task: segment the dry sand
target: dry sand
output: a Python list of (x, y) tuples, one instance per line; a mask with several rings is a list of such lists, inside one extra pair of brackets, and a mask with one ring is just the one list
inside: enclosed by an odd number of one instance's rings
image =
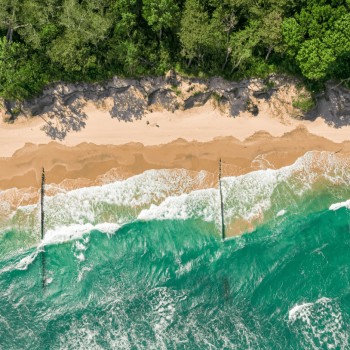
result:
[[(47, 172), (47, 183), (60, 183), (65, 180), (68, 187), (73, 188), (94, 185), (97, 178), (116, 168), (117, 177), (125, 178), (149, 169), (170, 168), (181, 168), (198, 171), (205, 170), (213, 173), (217, 171), (220, 156), (225, 162), (226, 175), (239, 175), (254, 170), (250, 163), (259, 155), (267, 155), (270, 163), (276, 168), (292, 164), (299, 157), (311, 150), (317, 150), (350, 152), (350, 127), (336, 129), (329, 126), (320, 118), (313, 122), (284, 118), (271, 117), (269, 113), (262, 111), (256, 118), (246, 112), (235, 118), (229, 117), (222, 113), (209, 101), (206, 105), (188, 110), (171, 112), (165, 111), (150, 113), (141, 120), (130, 122), (119, 121), (110, 117), (109, 113), (99, 110), (90, 102), (84, 109), (89, 118), (83, 131), (69, 133), (63, 142), (54, 142), (40, 129), (45, 122), (38, 117), (28, 121), (20, 118), (14, 125), (0, 124), (0, 189), (39, 187), (42, 166)], [(67, 179), (76, 181), (68, 183)]]

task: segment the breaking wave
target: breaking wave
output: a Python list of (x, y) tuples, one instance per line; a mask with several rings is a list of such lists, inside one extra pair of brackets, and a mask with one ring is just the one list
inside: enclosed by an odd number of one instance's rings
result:
[[(97, 225), (108, 223), (121, 226), (136, 220), (184, 220), (195, 218), (215, 223), (217, 235), (221, 232), (220, 194), (217, 189), (217, 175), (203, 171), (197, 172), (178, 169), (173, 170), (150, 170), (138, 175), (99, 186), (80, 188), (68, 191), (60, 189), (60, 192), (45, 198), (45, 230), (60, 232), (62, 226), (65, 229), (71, 226), (74, 230), (80, 225)], [(307, 153), (292, 165), (277, 170), (271, 169), (271, 165), (261, 157), (253, 162), (255, 169), (264, 168), (236, 177), (223, 177), (222, 183), (225, 223), (229, 237), (254, 230), (257, 225), (287, 213), (291, 216), (301, 210), (305, 212), (324, 209), (327, 204), (314, 202), (311, 206), (305, 199), (314, 196), (315, 192), (326, 193), (331, 202), (350, 192), (347, 188), (350, 178), (350, 158), (344, 155), (313, 151)], [(20, 202), (17, 192), (11, 197), (8, 190), (0, 193), (0, 205), (1, 209), (0, 222), (0, 237), (10, 229), (23, 232), (28, 242), (38, 241), (40, 229), (39, 212), (39, 203), (17, 207), (13, 204)], [(329, 209), (333, 210), (341, 206), (347, 206), (348, 202), (331, 205)], [(52, 191), (52, 184), (46, 187)], [(222, 172), (225, 176), (225, 165)]]
[(350, 310), (349, 306), (350, 234), (349, 200), (350, 160), (349, 156), (322, 152), (309, 152), (290, 166), (275, 170), (267, 155), (258, 157), (250, 167), (255, 171), (234, 177), (228, 165), (223, 165), (222, 187), (226, 232), (230, 239), (221, 242), (221, 213), (217, 174), (180, 170), (151, 170), (135, 176), (123, 176), (117, 170), (114, 177), (104, 176), (99, 184), (80, 180), (73, 183), (46, 186), (45, 207), (45, 237), (40, 240), (40, 208), (37, 189), (12, 189), (0, 192), (0, 349), (46, 349), (49, 343), (52, 349), (318, 349), (348, 349)]

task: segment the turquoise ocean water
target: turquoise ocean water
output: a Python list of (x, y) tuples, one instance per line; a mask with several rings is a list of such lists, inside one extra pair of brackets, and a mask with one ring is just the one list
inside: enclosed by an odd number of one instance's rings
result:
[[(222, 183), (227, 231), (233, 236), (223, 242), (220, 237), (221, 227), (219, 192), (216, 188), (200, 188), (208, 175), (203, 171), (194, 176), (185, 171), (151, 170), (123, 181), (117, 181), (101, 186), (61, 192), (45, 199), (46, 231), (44, 241), (40, 240), (40, 205), (28, 205), (15, 208), (7, 200), (0, 203), (0, 349), (298, 349), (349, 349), (350, 315), (350, 200), (350, 157), (321, 152), (309, 152), (291, 166), (276, 170), (261, 162), (260, 170), (238, 177), (224, 177)], [(45, 261), (45, 289), (43, 285), (43, 254)]]

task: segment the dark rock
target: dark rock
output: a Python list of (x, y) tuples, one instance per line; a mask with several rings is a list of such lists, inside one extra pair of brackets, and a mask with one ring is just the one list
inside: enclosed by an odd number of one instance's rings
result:
[(130, 88), (118, 93), (117, 103), (113, 106), (110, 112), (112, 118), (117, 118), (118, 120), (122, 120), (126, 122), (130, 122), (134, 119), (137, 120), (141, 119), (144, 114), (147, 104), (145, 99), (138, 97), (139, 94), (135, 93), (138, 90), (134, 88)]
[(253, 103), (251, 99), (248, 99), (246, 102), (245, 106), (245, 110), (249, 112), (255, 116), (257, 116), (259, 112), (259, 109), (257, 105)]
[(264, 99), (264, 100), (268, 101), (274, 93), (276, 91), (278, 91), (278, 88), (271, 88), (266, 91), (254, 91), (253, 93), (253, 97), (260, 99)]
[(157, 104), (162, 105), (165, 109), (173, 111), (179, 108), (179, 104), (177, 101), (177, 97), (173, 90), (169, 89), (159, 89), (149, 94), (148, 99), (148, 106), (152, 105), (153, 104)]
[[(172, 70), (164, 77), (155, 77), (151, 76), (134, 79), (126, 79), (114, 76), (112, 80), (102, 84), (96, 83), (92, 84), (83, 82), (74, 84), (58, 82), (54, 84), (49, 84), (35, 98), (27, 100), (20, 104), (18, 102), (5, 100), (3, 103), (7, 111), (6, 116), (11, 116), (10, 112), (18, 105), (26, 116), (42, 115), (48, 113), (48, 118), (58, 117), (53, 120), (47, 119), (48, 123), (44, 131), (53, 139), (63, 140), (69, 131), (78, 131), (85, 127), (86, 115), (82, 110), (88, 100), (97, 103), (107, 98), (111, 99), (115, 102), (109, 112), (112, 118), (129, 122), (142, 118), (149, 106), (159, 105), (173, 112), (183, 104), (184, 109), (188, 109), (205, 104), (215, 91), (220, 97), (220, 103), (229, 109), (230, 113), (233, 117), (238, 116), (240, 112), (247, 111), (256, 116), (259, 112), (258, 106), (251, 101), (250, 96), (267, 101), (284, 85), (297, 83), (297, 79), (281, 75), (271, 75), (267, 80), (257, 79), (244, 79), (239, 82), (233, 82), (227, 81), (220, 77), (212, 77), (208, 79), (185, 77), (181, 76)], [(337, 128), (350, 124), (350, 92), (347, 88), (332, 81), (328, 81), (324, 92), (312, 95), (317, 105), (308, 112), (300, 112), (299, 119), (312, 120), (321, 117), (329, 124)], [(182, 101), (182, 95), (177, 96), (173, 90), (169, 89), (169, 85), (178, 85), (182, 83), (191, 84), (198, 83), (207, 89)], [(267, 81), (274, 82), (275, 86), (264, 90), (254, 91), (265, 85)]]
[(188, 109), (195, 107), (201, 106), (203, 105), (208, 101), (212, 94), (212, 92), (207, 92), (203, 93), (201, 92), (197, 94), (192, 96), (185, 100), (184, 108), (185, 110)]
[(175, 84), (177, 83), (176, 79), (176, 75), (175, 71), (171, 69), (171, 70), (168, 71), (166, 75), (165, 80), (166, 84)]
[(54, 106), (54, 102), (55, 98), (51, 95), (45, 95), (45, 94), (40, 98), (35, 98), (31, 100), (27, 100), (23, 102), (22, 109), (23, 112), (27, 114), (34, 117), (34, 116), (44, 114), (46, 111), (46, 109), (50, 110), (53, 104)]
[(75, 102), (83, 97), (81, 92), (77, 91), (79, 92), (76, 92), (72, 93), (67, 96), (63, 97), (62, 100), (64, 106), (68, 106), (75, 103)]
[(350, 90), (343, 86), (331, 81), (326, 82), (326, 91), (322, 93), (314, 95), (316, 102), (316, 107), (311, 111), (306, 113), (305, 118), (309, 120), (313, 120), (319, 117), (323, 118), (326, 123), (336, 128), (340, 128), (343, 126), (350, 125)]

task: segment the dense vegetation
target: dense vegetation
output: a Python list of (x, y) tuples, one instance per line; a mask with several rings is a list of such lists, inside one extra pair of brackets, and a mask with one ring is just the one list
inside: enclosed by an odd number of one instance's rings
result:
[(229, 80), (252, 76), (263, 77), (272, 72), (277, 72), (303, 76), (307, 84), (320, 87), (328, 78), (347, 79), (350, 75), (350, 0), (0, 0), (0, 96), (10, 99), (22, 99), (32, 96), (49, 82), (60, 80), (71, 81), (102, 81), (115, 75), (126, 76), (156, 75), (163, 74), (172, 68), (185, 74), (205, 77), (219, 74)]

